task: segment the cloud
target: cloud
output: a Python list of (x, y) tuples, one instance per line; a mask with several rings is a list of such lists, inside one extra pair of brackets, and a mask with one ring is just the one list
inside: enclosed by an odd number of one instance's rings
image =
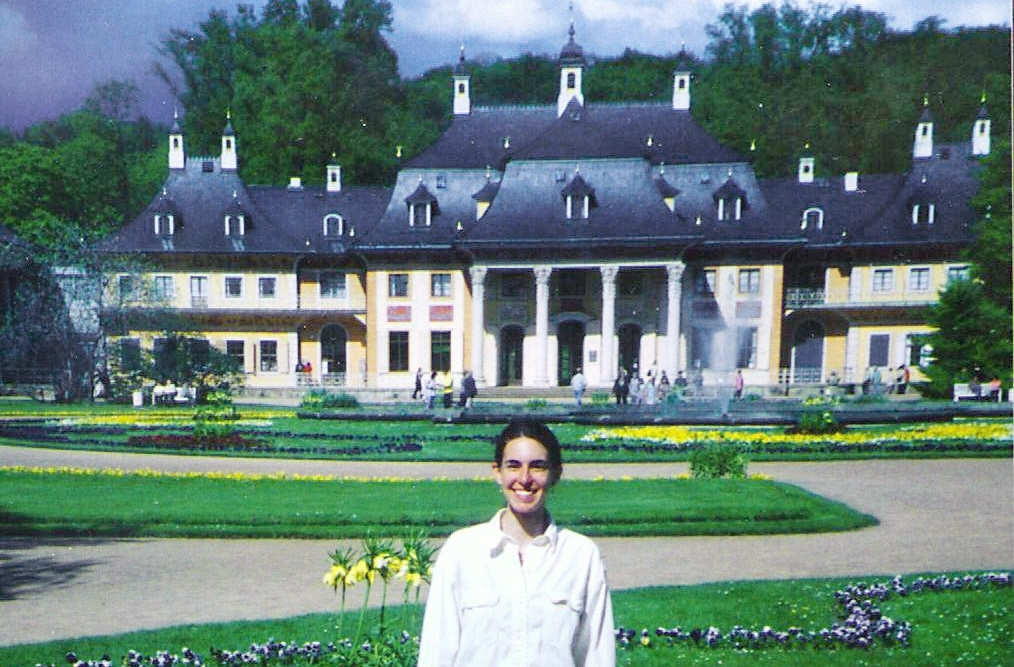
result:
[(0, 5), (0, 57), (7, 58), (19, 57), (29, 55), (39, 44), (38, 35), (32, 31), (26, 18), (22, 14), (12, 7)]
[(547, 0), (514, 0), (510, 3), (498, 0), (413, 0), (397, 3), (394, 14), (395, 29), (432, 37), (491, 43), (515, 43), (538, 42), (553, 35), (565, 34), (568, 16), (566, 8), (562, 0), (551, 2)]

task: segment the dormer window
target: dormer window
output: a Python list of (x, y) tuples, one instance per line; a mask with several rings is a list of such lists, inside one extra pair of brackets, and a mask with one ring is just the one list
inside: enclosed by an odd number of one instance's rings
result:
[(433, 217), (440, 214), (439, 207), (436, 199), (428, 190), (421, 181), (418, 187), (410, 196), (405, 199), (408, 208), (409, 220), (409, 226), (415, 228), (427, 228), (431, 226)]
[(324, 217), (323, 222), (323, 235), (328, 238), (334, 238), (341, 237), (344, 232), (344, 220), (339, 214), (329, 214)]
[(931, 203), (914, 203), (912, 207), (912, 223), (915, 227), (921, 224), (928, 225), (932, 225), (935, 220), (935, 204)]
[(749, 208), (746, 198), (746, 192), (735, 182), (730, 172), (729, 179), (712, 195), (717, 207), (716, 217), (717, 221), (737, 221), (742, 219), (743, 212)]
[(565, 205), (565, 216), (567, 220), (579, 219), (586, 220), (590, 218), (590, 210), (597, 206), (594, 189), (584, 180), (580, 173), (577, 173), (573, 179), (561, 192)]
[(737, 221), (742, 218), (743, 202), (742, 198), (738, 197), (725, 197), (717, 200), (717, 219), (720, 221), (732, 220)]
[(813, 231), (822, 230), (823, 226), (823, 209), (816, 207), (812, 207), (805, 210), (802, 215), (800, 230), (812, 230)]
[(172, 236), (175, 232), (175, 216), (171, 214), (156, 214), (154, 217), (154, 234), (160, 236)]
[(245, 236), (246, 226), (246, 219), (245, 215), (233, 215), (227, 214), (224, 218), (224, 231), (226, 236), (234, 237), (239, 236)]

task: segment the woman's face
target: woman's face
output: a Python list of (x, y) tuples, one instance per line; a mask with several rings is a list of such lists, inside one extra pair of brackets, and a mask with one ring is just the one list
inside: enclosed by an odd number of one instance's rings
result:
[(545, 511), (545, 498), (549, 488), (555, 483), (546, 447), (538, 441), (527, 437), (519, 437), (506, 442), (501, 463), (493, 465), (494, 477), (500, 486), (510, 508), (517, 515), (530, 515)]

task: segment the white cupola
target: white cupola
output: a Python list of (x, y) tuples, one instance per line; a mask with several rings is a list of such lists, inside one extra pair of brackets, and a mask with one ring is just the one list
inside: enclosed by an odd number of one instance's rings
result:
[(571, 101), (576, 101), (580, 106), (584, 107), (584, 98), (582, 90), (582, 80), (585, 63), (582, 47), (575, 42), (575, 27), (571, 20), (568, 43), (562, 48), (559, 59), (560, 69), (560, 84), (557, 113), (558, 117), (562, 116)]
[[(800, 157), (798, 167), (798, 182), (801, 184), (808, 184), (814, 182), (814, 178), (815, 158), (811, 156), (808, 155)], [(805, 147), (808, 154), (809, 152), (809, 143)]]
[(342, 185), (341, 167), (337, 162), (336, 155), (332, 152), (332, 158), (326, 168), (326, 193), (337, 193), (342, 191)]
[(972, 129), (972, 154), (975, 156), (984, 156), (990, 153), (990, 143), (991, 123), (985, 103), (985, 94), (981, 100), (981, 105)]
[(464, 45), (461, 45), (460, 50), (458, 63), (453, 70), (453, 112), (454, 116), (467, 115), (471, 114), (470, 85), (471, 78), (467, 71), (465, 64), (465, 54)]
[(238, 167), (237, 149), (235, 132), (231, 123), (231, 112), (227, 112), (227, 124), (223, 131), (221, 139), (221, 157), (220, 161), (222, 170), (228, 170), (235, 171)]
[(170, 170), (181, 170), (185, 168), (185, 161), (184, 138), (183, 131), (179, 122), (178, 112), (174, 111), (173, 122), (169, 135), (168, 166)]
[(924, 99), (924, 108), (921, 116), (916, 128), (915, 137), (913, 148), (913, 158), (929, 158), (933, 156), (933, 118), (928, 106), (928, 99)]
[(683, 45), (677, 59), (674, 75), (672, 105), (674, 110), (680, 110), (685, 111), (690, 109), (691, 103), (691, 64), (690, 59)]

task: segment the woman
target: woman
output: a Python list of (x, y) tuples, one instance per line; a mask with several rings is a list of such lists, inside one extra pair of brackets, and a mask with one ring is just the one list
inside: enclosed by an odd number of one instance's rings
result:
[(592, 540), (555, 525), (546, 506), (547, 494), (563, 473), (560, 442), (542, 422), (521, 418), (512, 420), (495, 440), (493, 476), (506, 500), (506, 507), (498, 511), (490, 521), (455, 531), (444, 544), (434, 570), (423, 624), (418, 667), (495, 667), (507, 665), (569, 667), (614, 667), (615, 645), (611, 601), (600, 554)]

